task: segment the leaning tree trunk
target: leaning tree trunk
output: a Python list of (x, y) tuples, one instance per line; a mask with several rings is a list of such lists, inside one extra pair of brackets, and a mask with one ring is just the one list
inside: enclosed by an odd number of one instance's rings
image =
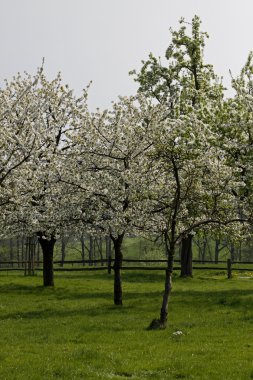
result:
[(168, 306), (169, 298), (171, 293), (172, 287), (172, 270), (168, 268), (166, 269), (165, 278), (165, 287), (163, 297), (162, 305), (160, 315), (160, 328), (165, 328), (167, 323), (168, 310)]
[(53, 257), (54, 247), (56, 240), (53, 235), (52, 237), (51, 235), (50, 241), (42, 237), (42, 233), (38, 233), (38, 240), (42, 249), (43, 257), (43, 284), (45, 287), (50, 286), (54, 286), (54, 281), (53, 262)]
[(115, 259), (113, 268), (114, 270), (114, 304), (117, 305), (122, 305), (122, 284), (121, 275), (122, 257), (123, 259), (122, 250), (122, 244), (124, 236), (124, 233), (119, 235), (118, 236), (117, 238), (111, 237), (113, 241), (115, 254)]
[(192, 277), (192, 243), (193, 235), (191, 234), (190, 233), (187, 237), (183, 238), (182, 237), (181, 250), (181, 277)]
[(168, 312), (169, 300), (171, 294), (172, 288), (172, 277), (174, 262), (174, 253), (175, 248), (173, 244), (168, 251), (167, 247), (166, 246), (168, 260), (167, 263), (167, 267), (165, 271), (165, 284), (163, 296), (161, 309), (160, 312), (160, 318), (158, 319), (153, 319), (148, 328), (148, 329), (152, 330), (161, 329), (165, 329), (167, 325)]

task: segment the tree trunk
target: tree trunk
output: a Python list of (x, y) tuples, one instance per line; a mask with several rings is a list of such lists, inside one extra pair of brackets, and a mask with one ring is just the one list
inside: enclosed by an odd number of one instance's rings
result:
[(19, 241), (19, 237), (17, 237), (16, 243), (17, 257), (18, 265), (18, 269), (20, 266), (20, 257), (19, 246), (20, 248)]
[(29, 237), (27, 241), (28, 247), (28, 276), (33, 276), (34, 274), (34, 261), (33, 242), (33, 237)]
[(65, 266), (64, 265), (66, 253), (66, 240), (64, 236), (63, 236), (61, 240), (61, 267)]
[(206, 260), (206, 256), (207, 244), (207, 238), (204, 238), (203, 242), (202, 255), (202, 263), (204, 264)]
[(236, 257), (235, 256), (236, 251), (235, 253), (235, 248), (234, 244), (231, 244), (230, 248), (231, 260), (234, 261), (235, 261)]
[(29, 239), (30, 238), (26, 237), (25, 242), (24, 258), (24, 275), (27, 276), (28, 274), (28, 257), (29, 243)]
[(238, 249), (238, 261), (240, 261), (241, 263), (242, 259), (242, 244), (241, 241)]
[(192, 243), (193, 235), (191, 234), (190, 233), (187, 237), (182, 239), (181, 252), (181, 277), (192, 277)]
[(170, 296), (172, 288), (172, 274), (170, 270), (166, 269), (165, 280), (165, 286), (162, 304), (160, 315), (160, 328), (165, 328), (167, 323), (168, 307), (169, 296)]
[(112, 260), (111, 253), (111, 239), (108, 235), (106, 238), (106, 256), (108, 268), (108, 274), (112, 273), (111, 272), (111, 258)]
[(113, 241), (115, 254), (114, 268), (113, 266), (114, 272), (114, 304), (117, 305), (122, 305), (122, 286), (121, 275), (122, 257), (123, 259), (122, 250), (122, 244), (124, 236), (124, 233), (119, 235), (118, 236), (117, 238), (111, 237)]
[(148, 329), (152, 330), (161, 329), (165, 329), (167, 324), (168, 310), (169, 299), (171, 294), (172, 288), (172, 277), (174, 261), (175, 248), (173, 244), (169, 251), (166, 245), (166, 251), (168, 259), (167, 267), (165, 273), (165, 284), (163, 296), (161, 309), (160, 312), (160, 318), (158, 319), (153, 319), (151, 323), (148, 328)]
[(89, 264), (90, 266), (93, 264), (92, 261), (94, 248), (93, 250), (93, 238), (91, 235), (89, 238), (89, 244), (90, 242), (89, 247)]
[(52, 235), (50, 239), (50, 240), (43, 239), (42, 237), (42, 233), (38, 233), (38, 240), (41, 246), (43, 255), (43, 284), (45, 287), (50, 286), (54, 286), (54, 281), (53, 262), (53, 255), (54, 247), (56, 240)]
[(37, 240), (37, 265), (39, 268), (40, 264), (40, 243), (39, 245)]
[(103, 266), (104, 265), (103, 258), (103, 249), (102, 238), (100, 237), (99, 239), (98, 248), (101, 261), (101, 265)]
[(9, 241), (10, 253), (10, 262), (11, 262), (10, 266), (13, 267), (13, 263), (12, 262), (14, 258), (13, 251), (13, 240), (11, 237)]
[(85, 266), (85, 261), (84, 263), (85, 257), (85, 238), (83, 233), (80, 238), (81, 244), (81, 255), (83, 263), (83, 266)]
[(220, 240), (216, 239), (215, 242), (215, 264), (218, 264), (219, 258), (219, 253), (220, 249), (219, 251)]

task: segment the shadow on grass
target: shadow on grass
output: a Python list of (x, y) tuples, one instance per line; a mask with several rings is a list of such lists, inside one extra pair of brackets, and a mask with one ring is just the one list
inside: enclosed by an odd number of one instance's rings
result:
[(63, 310), (58, 308), (56, 309), (51, 309), (47, 307), (42, 310), (32, 310), (24, 312), (20, 312), (10, 313), (0, 316), (0, 322), (6, 320), (25, 320), (36, 319), (43, 320), (51, 318), (56, 318), (58, 322), (62, 318), (69, 318), (67, 317), (75, 318), (80, 316), (85, 318), (88, 317), (98, 317), (99, 319), (107, 314), (109, 315), (113, 312), (124, 315), (130, 312), (128, 311), (134, 307), (124, 307), (119, 308), (115, 307), (103, 307), (89, 308), (81, 307), (73, 309), (65, 309)]
[[(105, 315), (107, 325), (111, 314), (126, 316), (129, 312), (133, 315), (132, 310), (136, 310), (136, 314), (149, 309), (149, 305), (155, 306), (159, 308), (162, 297), (162, 291), (145, 292), (145, 287), (142, 292), (123, 292), (123, 301), (127, 304), (121, 307), (112, 305), (113, 301), (113, 293), (108, 291), (98, 292), (91, 289), (91, 292), (83, 291), (72, 291), (62, 288), (44, 288), (41, 286), (34, 286), (14, 284), (10, 284), (0, 286), (0, 294), (10, 295), (13, 294), (17, 296), (23, 295), (27, 298), (30, 294), (35, 295), (35, 302), (39, 299), (40, 303), (36, 305), (35, 310), (24, 311), (20, 310), (12, 313), (0, 313), (0, 321), (8, 320), (55, 319), (59, 320), (63, 318), (90, 317), (96, 321), (96, 317), (100, 318)], [(182, 290), (178, 289), (173, 291), (171, 299), (171, 303), (178, 307), (186, 309), (189, 308), (196, 311), (200, 310), (204, 313), (211, 309), (215, 310), (218, 307), (225, 307), (229, 309), (235, 309), (244, 312), (244, 310), (253, 310), (253, 303), (252, 290), (248, 289), (244, 290), (238, 289), (202, 291), (194, 290)], [(109, 322), (109, 326), (102, 325), (99, 327), (94, 322), (94, 329), (99, 329), (103, 330), (112, 328), (114, 322)], [(93, 329), (92, 325), (88, 324), (87, 330)], [(125, 326), (119, 327), (118, 329), (124, 330)], [(75, 303), (70, 302), (77, 300), (81, 302)], [(248, 316), (250, 321), (253, 319)], [(107, 302), (111, 302), (110, 306)]]
[[(145, 271), (141, 269), (133, 272), (127, 271), (122, 270), (122, 277), (123, 281), (129, 282), (142, 283), (163, 282), (164, 278), (164, 271)], [(62, 278), (62, 279), (81, 280), (90, 280), (90, 279), (107, 281), (109, 282), (113, 282), (114, 274), (113, 269), (109, 275), (106, 271), (104, 272), (80, 272), (73, 275), (67, 272), (57, 273), (56, 276), (56, 280)]]
[[(92, 288), (88, 291), (81, 291), (79, 287), (78, 290), (71, 290), (67, 288), (59, 287), (48, 287), (27, 285), (11, 284), (6, 285), (0, 285), (0, 294), (4, 295), (27, 296), (32, 295), (42, 300), (52, 300), (59, 301), (64, 300), (68, 301), (83, 300), (113, 300), (113, 285), (110, 291), (97, 291)], [(138, 291), (136, 292), (131, 291), (131, 292), (124, 291), (124, 283), (123, 285), (123, 294), (125, 299), (139, 299), (144, 297), (145, 299), (160, 296), (163, 292), (149, 292), (145, 293), (145, 288), (142, 293)]]

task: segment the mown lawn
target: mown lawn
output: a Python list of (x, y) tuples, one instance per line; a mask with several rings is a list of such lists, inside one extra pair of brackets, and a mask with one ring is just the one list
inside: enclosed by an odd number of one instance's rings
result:
[[(239, 275), (228, 281), (223, 273), (198, 271), (193, 279), (181, 279), (176, 276), (170, 306), (170, 311), (168, 328), (162, 331), (149, 331), (145, 329), (154, 317), (158, 317), (163, 287), (163, 272), (124, 272), (124, 307), (114, 307), (112, 301), (113, 276), (102, 272), (56, 273), (56, 289), (43, 289), (41, 276), (25, 277), (21, 274), (0, 273), (0, 379), (69, 379), (211, 379), (228, 380), (253, 379), (253, 278), (239, 278), (247, 274)], [(181, 335), (172, 334), (181, 330)]]

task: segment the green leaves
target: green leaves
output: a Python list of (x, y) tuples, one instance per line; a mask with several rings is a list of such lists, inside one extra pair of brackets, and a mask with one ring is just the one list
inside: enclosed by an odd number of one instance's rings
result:
[[(143, 65), (139, 73), (131, 72), (135, 75), (135, 79), (139, 84), (139, 91), (144, 93), (152, 99), (167, 106), (168, 112), (168, 116), (172, 118), (177, 118), (181, 115), (190, 114), (194, 108), (201, 120), (208, 122), (218, 114), (221, 106), (223, 95), (223, 87), (221, 82), (215, 74), (212, 65), (204, 64), (204, 54), (205, 40), (209, 36), (200, 30), (201, 22), (199, 16), (194, 16), (191, 24), (186, 23), (184, 19), (180, 20), (180, 27), (178, 31), (171, 30), (171, 42), (165, 53), (167, 61), (166, 65), (162, 64), (161, 60), (156, 58), (150, 53), (148, 61), (143, 61)], [(189, 25), (191, 28), (189, 32)]]

